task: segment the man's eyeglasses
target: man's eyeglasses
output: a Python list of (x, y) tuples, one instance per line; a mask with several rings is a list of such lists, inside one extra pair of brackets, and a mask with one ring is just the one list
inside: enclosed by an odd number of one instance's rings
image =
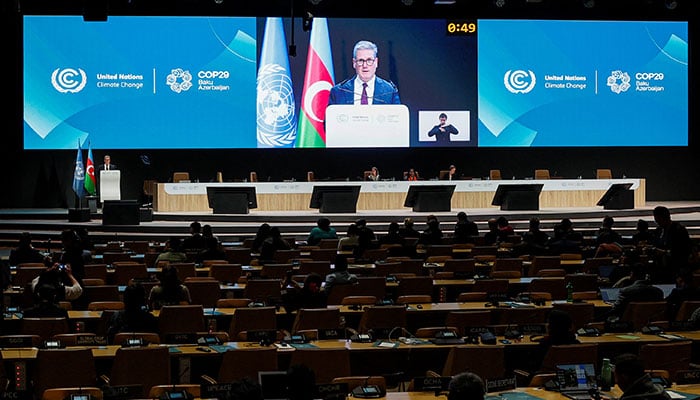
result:
[(355, 63), (359, 65), (364, 65), (371, 66), (374, 64), (375, 60), (374, 58), (370, 58), (368, 59), (355, 59)]

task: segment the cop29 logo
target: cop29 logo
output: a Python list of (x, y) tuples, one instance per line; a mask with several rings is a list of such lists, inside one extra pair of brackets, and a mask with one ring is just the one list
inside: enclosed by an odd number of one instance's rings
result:
[(536, 81), (536, 75), (530, 70), (508, 70), (504, 76), (504, 85), (508, 91), (515, 94), (520, 93), (529, 93), (535, 87)]
[(631, 79), (628, 73), (624, 71), (619, 70), (615, 70), (611, 72), (611, 75), (607, 79), (607, 86), (610, 87), (611, 91), (617, 94), (627, 91), (631, 86)]
[(72, 68), (56, 68), (51, 75), (51, 82), (56, 91), (63, 93), (76, 93), (82, 91), (87, 82), (87, 77), (85, 72), (79, 68), (77, 70)]

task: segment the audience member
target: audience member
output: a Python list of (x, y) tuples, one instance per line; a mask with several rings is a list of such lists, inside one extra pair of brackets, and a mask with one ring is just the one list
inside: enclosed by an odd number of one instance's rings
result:
[(287, 241), (282, 238), (281, 233), (278, 227), (275, 226), (270, 228), (269, 236), (262, 242), (259, 259), (262, 264), (270, 262), (274, 259), (274, 255), (277, 250), (287, 250), (292, 249), (290, 245)]
[(648, 270), (640, 262), (632, 266), (632, 271), (629, 278), (630, 284), (620, 289), (617, 299), (608, 313), (608, 319), (614, 319), (622, 316), (627, 306), (631, 302), (645, 302), (660, 301), (664, 300), (664, 295), (662, 290), (652, 285), (649, 280)]
[(626, 353), (618, 356), (613, 360), (615, 381), (617, 385), (623, 393), (619, 400), (630, 400), (634, 399), (645, 400), (667, 400), (671, 398), (665, 391), (662, 386), (653, 382), (651, 378), (645, 371), (643, 363), (636, 354)]
[(17, 247), (11, 250), (8, 261), (11, 266), (16, 266), (23, 263), (43, 263), (45, 260), (45, 256), (38, 250), (33, 247), (31, 233), (27, 232), (22, 232), (20, 235)]
[(62, 247), (63, 247), (58, 264), (69, 264), (73, 275), (82, 286), (82, 280), (85, 275), (85, 271), (84, 267), (86, 262), (90, 262), (84, 256), (82, 245), (79, 237), (75, 231), (70, 229), (65, 229), (61, 234)]
[[(108, 324), (107, 332), (109, 343), (113, 343), (114, 335), (120, 332), (158, 332), (158, 325), (156, 317), (148, 311), (146, 291), (142, 285), (137, 283), (127, 286), (123, 292), (124, 310), (117, 311), (112, 315)], [(122, 343), (114, 343), (119, 345)]]
[(614, 220), (612, 216), (604, 216), (602, 224), (597, 233), (595, 243), (597, 247), (595, 253), (595, 257), (616, 256), (622, 254), (622, 236), (613, 228)]
[(427, 219), (427, 226), (425, 230), (421, 233), (419, 238), (418, 243), (424, 245), (438, 245), (442, 244), (443, 231), (440, 228), (440, 224), (438, 219), (435, 215), (430, 215)]
[(356, 258), (362, 258), (366, 250), (376, 247), (376, 236), (374, 232), (371, 228), (367, 226), (367, 223), (365, 219), (358, 219), (355, 223), (358, 229), (358, 245), (353, 252)]
[(166, 261), (170, 263), (178, 263), (187, 261), (187, 255), (181, 251), (182, 242), (180, 238), (176, 237), (170, 237), (166, 243), (164, 250), (156, 259), (156, 264), (162, 261)]
[(462, 211), (457, 213), (457, 221), (455, 225), (453, 237), (453, 243), (459, 244), (466, 243), (474, 243), (476, 239), (475, 238), (479, 236), (479, 232), (478, 227), (476, 223), (468, 219), (466, 212)]
[(572, 221), (568, 218), (563, 218), (560, 223), (554, 227), (554, 235), (549, 244), (550, 252), (556, 255), (564, 253), (579, 253), (582, 251), (581, 246), (583, 236), (574, 229)]
[(33, 293), (37, 294), (37, 289), (43, 286), (50, 285), (56, 287), (56, 297), (57, 301), (61, 301), (66, 300), (71, 302), (80, 298), (83, 292), (83, 288), (74, 276), (70, 264), (54, 264), (43, 271), (31, 281), (31, 288)]
[(638, 219), (636, 226), (636, 230), (632, 237), (632, 242), (636, 247), (651, 245), (654, 243), (654, 236), (649, 229), (649, 225), (647, 221), (642, 219)]
[(520, 253), (534, 255), (543, 255), (547, 253), (550, 236), (545, 232), (540, 229), (540, 220), (536, 217), (532, 217), (529, 221), (529, 226), (528, 230), (522, 234), (522, 241), (519, 247)]
[(499, 242), (506, 242), (510, 236), (515, 235), (514, 228), (510, 224), (508, 219), (504, 215), (497, 218), (498, 234)]
[(324, 278), (320, 275), (315, 273), (309, 273), (301, 286), (288, 275), (283, 284), (282, 300), (287, 313), (291, 313), (302, 308), (325, 308), (327, 305), (327, 297), (323, 287)]
[(335, 285), (349, 284), (353, 284), (358, 282), (357, 276), (355, 274), (351, 274), (348, 270), (348, 266), (347, 257), (340, 253), (336, 258), (333, 271), (325, 276), (325, 284), (324, 289), (328, 294)]
[(399, 234), (400, 225), (396, 222), (390, 222), (388, 229), (387, 234), (380, 237), (378, 241), (379, 245), (386, 245), (395, 244), (404, 245), (406, 240)]
[(676, 320), (676, 316), (683, 302), (688, 301), (700, 301), (700, 289), (695, 285), (692, 271), (684, 268), (676, 277), (676, 286), (666, 298), (668, 309), (667, 317), (670, 322)]
[(182, 284), (177, 274), (177, 269), (166, 265), (159, 274), (159, 283), (150, 290), (148, 301), (150, 310), (158, 310), (167, 305), (176, 305), (191, 304), (191, 298), (188, 288)]
[(60, 288), (55, 285), (48, 283), (42, 283), (35, 288), (35, 295), (37, 299), (33, 307), (24, 310), (22, 315), (26, 318), (68, 318), (68, 313), (66, 309), (62, 308), (59, 304), (59, 294), (61, 293)]
[(202, 228), (201, 223), (197, 221), (193, 221), (190, 225), (190, 236), (184, 239), (182, 243), (182, 250), (186, 252), (199, 252), (205, 248), (205, 240), (202, 234)]
[(307, 244), (311, 246), (318, 245), (322, 239), (338, 239), (337, 234), (335, 228), (331, 227), (331, 222), (327, 217), (322, 217), (317, 220), (317, 226), (311, 229), (310, 233), (307, 239)]
[(260, 252), (263, 241), (269, 237), (271, 227), (268, 223), (264, 223), (259, 226), (251, 246), (251, 251), (254, 253), (258, 253)]
[(345, 237), (340, 238), (338, 242), (338, 250), (345, 251), (349, 251), (353, 250), (359, 246), (359, 230), (355, 223), (351, 223), (348, 227)]
[(210, 243), (208, 242), (214, 242), (218, 245), (222, 244), (221, 243), (219, 239), (213, 234), (213, 229), (211, 225), (207, 224), (206, 224), (202, 226), (202, 235), (204, 239), (205, 243), (205, 248), (207, 248)]
[(210, 240), (206, 240), (206, 246), (207, 246), (204, 250), (197, 254), (196, 259), (199, 264), (206, 260), (226, 260), (226, 255), (225, 251), (218, 240)]
[(499, 234), (498, 223), (496, 218), (491, 218), (487, 220), (488, 231), (484, 234), (484, 244), (490, 246), (498, 244), (499, 240)]
[(419, 238), (420, 232), (414, 229), (414, 222), (412, 218), (406, 217), (404, 220), (403, 226), (399, 228), (399, 233), (402, 237), (407, 238)]
[(94, 248), (94, 244), (90, 238), (88, 230), (84, 227), (77, 227), (75, 230), (78, 236), (81, 243), (86, 261), (87, 263), (91, 259)]
[(692, 247), (692, 243), (686, 228), (678, 222), (672, 220), (669, 209), (663, 206), (658, 206), (653, 210), (654, 219), (657, 225), (655, 232), (656, 259), (654, 260), (657, 265), (654, 272), (654, 279), (656, 282), (669, 283), (673, 282), (674, 278), (680, 271), (688, 266)]
[(486, 392), (483, 380), (477, 375), (471, 372), (463, 372), (453, 376), (449, 383), (448, 388), (447, 400), (483, 400)]

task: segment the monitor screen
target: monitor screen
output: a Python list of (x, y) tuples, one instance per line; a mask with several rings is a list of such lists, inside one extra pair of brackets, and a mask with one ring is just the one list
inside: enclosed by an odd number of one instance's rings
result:
[[(650, 21), (496, 20), (475, 20), (459, 24), (441, 19), (382, 19), (314, 18), (309, 33), (296, 24), (297, 57), (288, 56), (289, 18), (172, 16), (111, 16), (104, 22), (83, 21), (82, 16), (24, 15), (23, 24), (24, 149), (75, 149), (79, 143), (97, 149), (311, 148), (426, 147), (686, 146), (688, 142), (688, 22)], [(376, 56), (353, 61), (353, 48), (360, 38), (373, 41), (378, 49)], [(369, 83), (366, 96), (355, 79), (356, 69), (376, 70), (377, 79)]]
[(215, 208), (217, 202), (233, 201), (228, 197), (243, 194), (247, 196), (247, 208), (257, 208), (257, 199), (255, 186), (207, 186), (207, 192), (208, 204), (210, 208)]

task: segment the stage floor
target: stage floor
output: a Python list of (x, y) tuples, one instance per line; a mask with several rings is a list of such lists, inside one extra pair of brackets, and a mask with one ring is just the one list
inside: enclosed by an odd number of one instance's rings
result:
[(687, 227), (691, 235), (700, 237), (700, 202), (682, 201), (648, 202), (642, 207), (624, 210), (606, 210), (601, 207), (545, 208), (535, 211), (502, 211), (498, 207), (471, 209), (453, 209), (448, 212), (413, 212), (410, 208), (391, 210), (362, 210), (355, 213), (342, 214), (322, 213), (315, 209), (291, 212), (251, 210), (249, 214), (213, 214), (209, 212), (153, 212), (153, 221), (142, 221), (137, 225), (103, 225), (101, 210), (91, 216), (90, 222), (68, 222), (68, 209), (0, 209), (0, 239), (6, 242), (15, 240), (22, 231), (32, 232), (35, 237), (56, 239), (61, 230), (70, 227), (85, 227), (91, 235), (100, 238), (118, 238), (122, 240), (149, 238), (166, 238), (173, 235), (187, 235), (190, 222), (195, 221), (211, 225), (215, 233), (224, 240), (235, 241), (243, 237), (253, 237), (260, 224), (267, 223), (279, 227), (284, 235), (304, 238), (322, 215), (330, 219), (338, 234), (342, 236), (350, 223), (362, 218), (379, 234), (385, 233), (389, 223), (393, 221), (402, 223), (405, 218), (413, 218), (416, 229), (423, 230), (428, 215), (433, 214), (440, 220), (442, 229), (447, 233), (452, 232), (458, 211), (465, 211), (471, 220), (476, 222), (482, 234), (486, 232), (488, 219), (503, 216), (507, 217), (518, 233), (527, 230), (529, 218), (537, 217), (542, 221), (542, 230), (549, 231), (563, 218), (571, 218), (576, 228), (588, 232), (593, 232), (598, 229), (604, 216), (609, 215), (615, 219), (615, 227), (625, 234), (632, 232), (638, 219), (647, 220), (653, 230), (655, 226), (652, 213), (655, 206), (662, 205), (671, 209), (673, 219), (682, 223)]

